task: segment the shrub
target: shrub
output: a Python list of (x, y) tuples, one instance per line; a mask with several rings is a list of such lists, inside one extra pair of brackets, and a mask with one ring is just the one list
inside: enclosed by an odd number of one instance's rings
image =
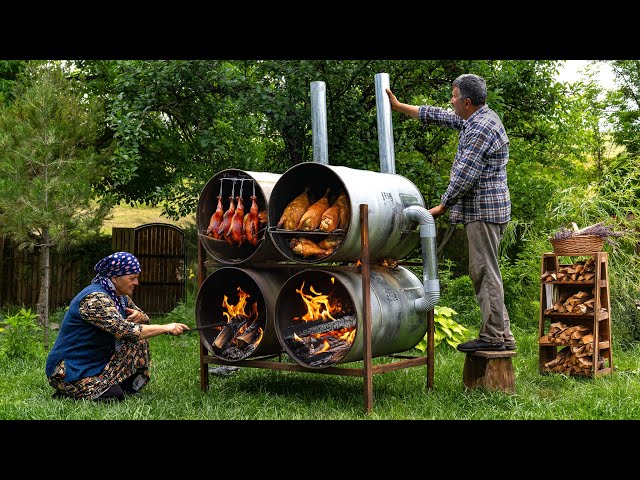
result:
[(42, 353), (43, 349), (43, 345), (38, 339), (36, 334), (42, 330), (37, 321), (38, 315), (29, 309), (22, 308), (16, 313), (5, 317), (0, 323), (3, 326), (0, 329), (0, 356), (10, 358), (21, 358), (34, 357)]
[[(435, 325), (434, 342), (434, 346), (438, 346), (443, 340), (452, 347), (456, 348), (458, 344), (465, 340), (469, 331), (467, 328), (454, 321), (452, 317), (458, 313), (449, 307), (435, 305), (434, 310), (434, 321)], [(427, 348), (427, 333), (423, 339), (414, 347), (421, 351), (425, 352)]]

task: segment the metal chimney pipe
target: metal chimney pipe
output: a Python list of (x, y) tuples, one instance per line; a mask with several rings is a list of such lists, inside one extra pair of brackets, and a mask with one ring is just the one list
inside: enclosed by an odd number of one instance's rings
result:
[(395, 167), (394, 148), (392, 118), (392, 113), (390, 101), (386, 92), (386, 88), (390, 88), (389, 73), (379, 73), (375, 75), (375, 85), (377, 112), (377, 124), (379, 144), (380, 166), (382, 173), (388, 173), (395, 174)]
[[(437, 251), (435, 221), (428, 210), (418, 205), (412, 205), (404, 209), (403, 214), (407, 219), (419, 222), (423, 267), (423, 283), (425, 296), (415, 300), (414, 305), (415, 310), (419, 312), (425, 312), (434, 308), (440, 298), (440, 292), (437, 265)], [(375, 75), (376, 100), (381, 172), (395, 174), (395, 166), (391, 104), (385, 89), (390, 88), (389, 77), (388, 73), (380, 73)]]
[(328, 142), (326, 112), (326, 84), (322, 81), (315, 81), (311, 83), (312, 132), (313, 142), (313, 154), (314, 162), (328, 165)]

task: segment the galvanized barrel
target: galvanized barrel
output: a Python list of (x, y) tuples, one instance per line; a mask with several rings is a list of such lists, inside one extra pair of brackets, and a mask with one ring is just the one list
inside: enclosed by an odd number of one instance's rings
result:
[[(217, 262), (230, 265), (238, 265), (250, 262), (269, 262), (285, 259), (273, 244), (271, 237), (267, 233), (267, 213), (269, 200), (274, 186), (281, 175), (267, 172), (256, 172), (233, 169), (227, 169), (219, 172), (208, 181), (201, 192), (198, 203), (196, 218), (198, 234), (204, 248), (213, 258)], [(232, 198), (235, 206), (239, 195), (242, 199), (245, 214), (249, 213), (252, 203), (251, 195), (255, 195), (259, 212), (264, 213), (264, 224), (260, 226), (257, 246), (247, 241), (231, 244), (223, 239), (216, 239), (206, 233), (212, 217), (218, 206), (218, 197), (221, 197), (223, 211), (228, 211)]]
[[(363, 359), (364, 304), (362, 292), (362, 275), (354, 271), (310, 268), (295, 273), (282, 286), (275, 305), (276, 331), (281, 346), (294, 361), (303, 367), (321, 369), (334, 365)], [(419, 279), (408, 269), (401, 267), (392, 268), (372, 267), (370, 272), (371, 334), (372, 358), (407, 351), (415, 347), (425, 335), (428, 329), (426, 312), (417, 312), (414, 307), (415, 300), (425, 296), (424, 288)]]
[[(272, 190), (268, 208), (269, 232), (276, 247), (283, 256), (298, 263), (316, 264), (322, 262), (354, 262), (361, 257), (361, 240), (359, 210), (361, 204), (368, 204), (369, 251), (371, 260), (392, 259), (404, 259), (419, 246), (418, 222), (406, 218), (402, 211), (409, 206), (425, 207), (423, 196), (417, 187), (408, 179), (399, 175), (307, 162), (290, 168), (277, 181)], [(308, 188), (311, 204), (328, 192), (329, 204), (333, 203), (341, 192), (346, 193), (349, 222), (330, 233), (317, 228), (312, 231), (291, 230), (278, 227), (278, 223), (289, 203)], [(325, 248), (328, 238), (333, 247)]]
[[(289, 278), (291, 272), (286, 269), (259, 270), (227, 266), (223, 266), (209, 274), (200, 287), (196, 300), (196, 322), (198, 327), (213, 327), (199, 330), (201, 342), (211, 354), (223, 360), (232, 362), (252, 357), (280, 353), (281, 349), (274, 325), (276, 299), (284, 282)], [(236, 330), (232, 331), (224, 326), (213, 326), (221, 323), (226, 323), (233, 327), (252, 328), (254, 333), (250, 338), (242, 337), (242, 332)], [(218, 335), (227, 335), (222, 344), (219, 340)]]

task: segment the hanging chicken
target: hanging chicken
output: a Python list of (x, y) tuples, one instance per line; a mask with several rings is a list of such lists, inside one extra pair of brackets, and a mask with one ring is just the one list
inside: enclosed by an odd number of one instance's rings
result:
[(259, 211), (257, 202), (257, 198), (254, 194), (250, 197), (252, 202), (249, 213), (245, 214), (244, 227), (244, 231), (247, 241), (254, 247), (258, 245), (259, 220)]
[(217, 207), (214, 213), (212, 214), (206, 233), (210, 238), (218, 239), (219, 237), (218, 231), (220, 227), (224, 213), (222, 201), (222, 195), (218, 195)]
[(330, 189), (329, 186), (326, 190), (324, 195), (307, 209), (301, 218), (298, 224), (298, 230), (305, 231), (312, 231), (318, 229), (322, 218), (322, 214), (330, 207), (329, 198)]
[(237, 201), (234, 214), (232, 218), (230, 227), (226, 235), (226, 236), (231, 238), (232, 245), (241, 246), (244, 242), (244, 209), (243, 198), (240, 196), (236, 196), (236, 201)]
[(234, 198), (233, 195), (229, 197), (230, 204), (228, 209), (224, 213), (222, 222), (218, 231), (219, 238), (223, 239), (231, 246), (233, 246), (233, 242), (231, 238), (227, 234), (231, 226), (231, 222), (235, 212)]
[(308, 194), (310, 188), (306, 187), (304, 191), (295, 198), (286, 206), (280, 219), (277, 224), (277, 228), (283, 228), (289, 230), (296, 230), (299, 222), (301, 218), (309, 207), (310, 206), (310, 202)]

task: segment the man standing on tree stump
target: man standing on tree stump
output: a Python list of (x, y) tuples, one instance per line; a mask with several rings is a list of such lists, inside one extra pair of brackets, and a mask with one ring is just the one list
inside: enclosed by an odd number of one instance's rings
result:
[(469, 271), (483, 319), (477, 338), (458, 345), (457, 350), (464, 352), (472, 352), (480, 350), (504, 351), (516, 349), (516, 342), (510, 328), (510, 321), (504, 302), (503, 284), (498, 262), (499, 245), (511, 216), (511, 204), (506, 171), (509, 155), (509, 140), (502, 122), (496, 113), (486, 105), (486, 84), (483, 78), (473, 74), (464, 74), (453, 80), (451, 101), (454, 113), (435, 106), (415, 106), (399, 102), (390, 89), (386, 89), (393, 110), (418, 119), (426, 126), (431, 124), (459, 130), (458, 147), (451, 170), (448, 188), (442, 196), (440, 204), (428, 210), (435, 219), (450, 210), (449, 221), (453, 224), (463, 223), (467, 237), (469, 248)]

